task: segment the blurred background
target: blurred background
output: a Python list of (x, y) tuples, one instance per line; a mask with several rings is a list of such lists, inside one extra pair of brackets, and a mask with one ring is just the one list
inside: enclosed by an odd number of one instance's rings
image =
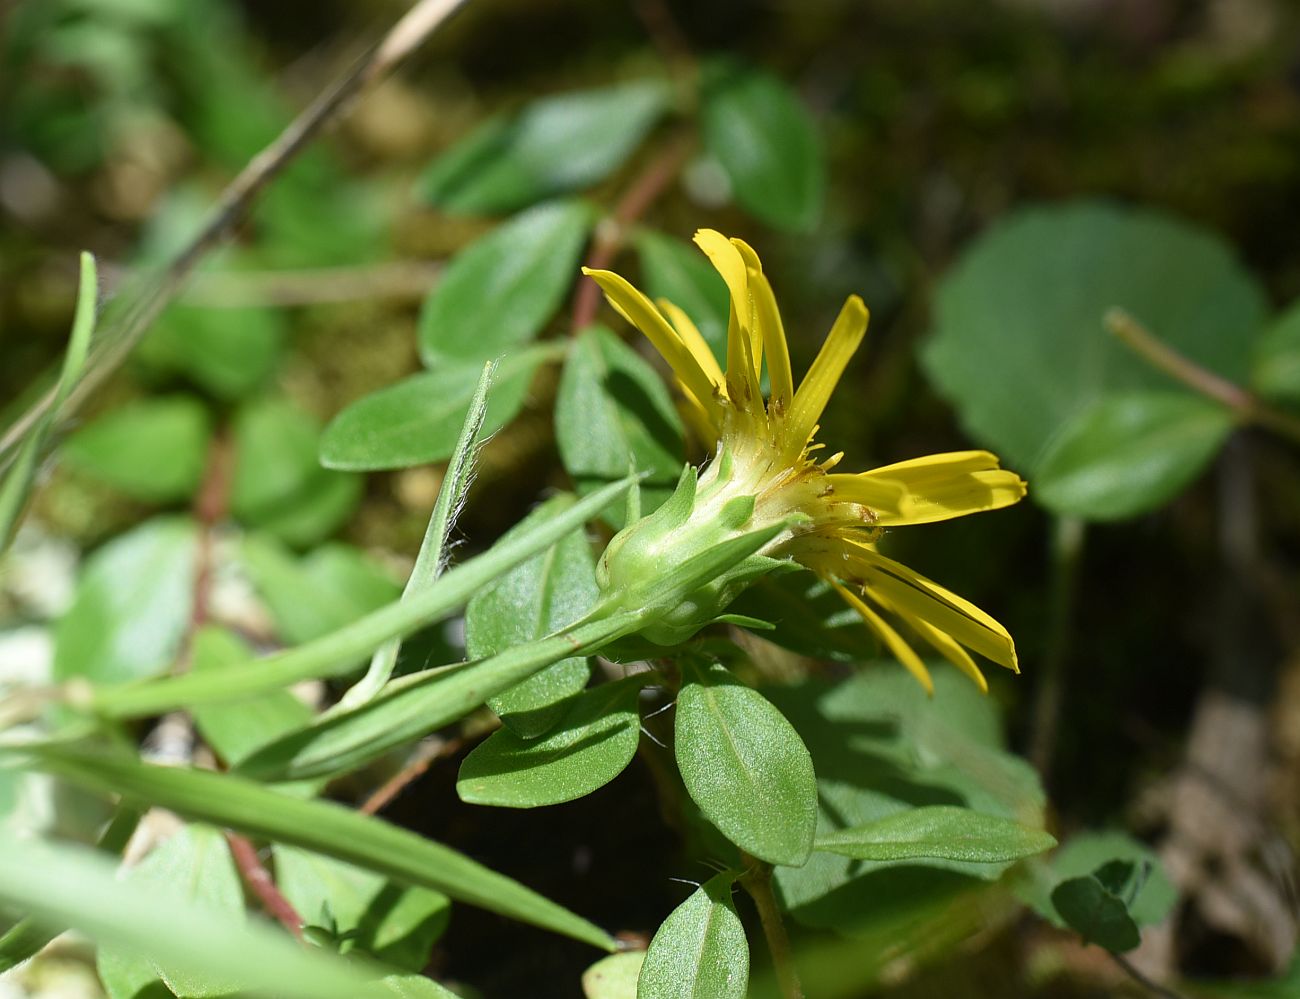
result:
[[(366, 93), (271, 185), (231, 244), (214, 252), (125, 364), (67, 426), (68, 456), (49, 468), (0, 587), (6, 671), (47, 671), (56, 623), (73, 598), (77, 562), (155, 513), (199, 503), (213, 429), (264, 455), (265, 468), (297, 467), (275, 513), (260, 512), (255, 488), (235, 501), (235, 520), (269, 530), (288, 557), (329, 543), (337, 559), (364, 558), (366, 580), (347, 570), (347, 611), (387, 600), (420, 540), (440, 475), (435, 464), (360, 475), (324, 471), (314, 461), (319, 430), (347, 405), (418, 370), (419, 309), (452, 253), (494, 228), (501, 210), (464, 211), (435, 167), (483, 122), (549, 95), (653, 78), (670, 82), (670, 105), (630, 153), (583, 189), (608, 212), (666, 149), (685, 153), (638, 220), (682, 243), (700, 225), (745, 237), (759, 250), (782, 305), (798, 371), (809, 362), (847, 293), (863, 295), (873, 325), (821, 433), (857, 469), (936, 451), (988, 446), (1031, 479), (1031, 500), (1013, 509), (911, 533), (896, 542), (907, 561), (995, 614), (1017, 637), (1025, 673), (990, 678), (1012, 748), (1041, 771), (1055, 830), (1122, 829), (1158, 854), (1179, 901), (1131, 960), (1154, 976), (1196, 979), (1199, 996), (1300, 996), (1293, 851), (1300, 837), (1300, 474), (1295, 440), (1254, 427), (1223, 429), (1150, 498), (1099, 509), (1052, 488), (1037, 502), (1038, 446), (999, 426), (1039, 420), (1031, 397), (1056, 393), (1054, 369), (1086, 362), (1049, 345), (1033, 364), (987, 356), (996, 403), (975, 398), (954, 342), (1020, 313), (1050, 317), (1103, 270), (1143, 270), (1173, 314), (1240, 300), (1207, 335), (1239, 341), (1240, 364), (1188, 343), (1184, 351), (1224, 377), (1254, 378), (1263, 344), (1300, 295), (1300, 7), (1288, 0), (686, 1), (472, 0), (392, 78)], [(0, 11), (0, 423), (11, 424), (57, 371), (75, 301), (77, 251), (94, 252), (108, 294), (182, 247), (233, 175), (407, 9), (399, 0), (255, 3), (230, 0), (9, 0)], [(388, 813), (633, 934), (649, 934), (675, 901), (677, 835), (660, 819), (643, 769), (580, 803), (533, 816), (486, 816), (455, 801), (453, 766), (441, 766)], [(1030, 917), (1010, 917), (922, 962), (896, 956), (873, 982), (839, 995), (1053, 997), (1147, 994), (1097, 949)], [(764, 73), (794, 94), (815, 134), (812, 215), (774, 196), (765, 211), (693, 129), (699, 81), (722, 67)], [(557, 373), (540, 369), (512, 422), (490, 444), (459, 530), (482, 548), (567, 477), (550, 428)], [(526, 995), (540, 968), (576, 980), (590, 955), (535, 932), (467, 911), (439, 946), (441, 969), (495, 995)], [(144, 403), (141, 419), (170, 421), (169, 447), (115, 461), (113, 437), (81, 437), (101, 415)], [(1295, 356), (1279, 349), (1274, 384), (1280, 407), (1298, 401)], [(1032, 227), (1029, 250), (980, 242), (1017, 219)], [(288, 628), (272, 609), (265, 633), (302, 641), (319, 624)], [(551, 329), (568, 333), (569, 296)], [(633, 275), (641, 265), (630, 251), (615, 267)]]

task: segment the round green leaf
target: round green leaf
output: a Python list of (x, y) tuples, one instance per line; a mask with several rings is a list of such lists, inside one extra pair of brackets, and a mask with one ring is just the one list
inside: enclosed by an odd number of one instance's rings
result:
[(1261, 336), (1256, 346), (1251, 383), (1254, 390), (1264, 397), (1292, 404), (1300, 404), (1300, 300), (1290, 306)]
[(644, 951), (626, 951), (605, 957), (588, 968), (582, 977), (584, 999), (637, 999), (637, 981), (646, 956)]
[(546, 197), (591, 186), (619, 168), (667, 108), (671, 91), (662, 81), (638, 81), (608, 87), (551, 96), (531, 102), (517, 116), (488, 121), (439, 157), (421, 180), (420, 193), (425, 200), (452, 212), (488, 214), (515, 210)]
[(820, 220), (825, 192), (825, 168), (815, 126), (798, 96), (780, 78), (750, 67), (717, 68), (705, 84), (703, 126), (706, 148), (728, 174), (737, 201), (756, 217), (776, 227), (794, 231), (809, 231)]
[(676, 706), (675, 751), (678, 765), (689, 794), (704, 814), (731, 842), (750, 854), (770, 863), (797, 866), (805, 863), (811, 851), (817, 822), (817, 791), (811, 759), (799, 735), (781, 713), (758, 692), (733, 680), (723, 667), (717, 665), (697, 674), (681, 689)]
[[(595, 603), (600, 592), (595, 579), (595, 560), (584, 532), (576, 531), (559, 540), (555, 545), (488, 584), (467, 605), (465, 617), (466, 648), (471, 658), (479, 659), (540, 639), (580, 619)], [(526, 740), (542, 734), (564, 713), (563, 702), (583, 689), (591, 676), (587, 658), (573, 656), (550, 665), (528, 679), (491, 699), (488, 703), (512, 732)], [(502, 540), (518, 538), (573, 507), (574, 496), (561, 494), (545, 502), (503, 536)]]
[(178, 371), (213, 394), (226, 399), (239, 399), (264, 384), (279, 361), (287, 331), (287, 321), (284, 312), (258, 307), (211, 308), (177, 303), (165, 311), (132, 357), (145, 366), (166, 371)]
[(445, 928), (451, 911), (448, 896), (422, 887), (400, 885), (364, 869), (323, 855), (280, 844), (274, 846), (276, 885), (308, 924), (322, 925), (336, 939), (347, 939), (345, 951), (357, 948), (391, 966), (416, 972), (426, 966), (432, 945)]
[[(338, 413), (325, 430), (320, 441), (320, 459), (329, 469), (374, 470), (408, 467), (447, 459), (455, 448), (483, 367), (479, 361), (442, 361), (433, 371), (417, 374), (362, 398)], [(491, 433), (508, 423), (522, 408), (535, 370), (555, 349), (541, 345), (507, 354), (499, 364), (488, 402), (483, 432)]]
[(231, 510), (241, 522), (259, 528), (292, 544), (305, 546), (317, 543), (337, 529), (350, 516), (360, 498), (362, 479), (322, 467), (317, 456), (320, 429), (314, 418), (282, 399), (266, 399), (247, 404), (237, 413), (234, 424), (235, 464), (231, 493)]
[(106, 413), (72, 435), (63, 446), (61, 454), (72, 465), (136, 499), (158, 503), (188, 498), (198, 487), (205, 466), (211, 425), (206, 407), (194, 397), (179, 395), (137, 401)]
[(586, 493), (635, 471), (649, 474), (641, 486), (643, 516), (659, 506), (671, 492), (681, 472), (684, 449), (680, 420), (661, 378), (639, 355), (606, 329), (595, 327), (584, 332), (571, 346), (561, 379), (555, 410), (555, 438), (564, 465), (580, 492)]
[(180, 645), (191, 611), (198, 532), (187, 518), (156, 518), (109, 542), (90, 557), (79, 579), (73, 603), (56, 626), (53, 674), (58, 681), (82, 677), (95, 683), (111, 683), (154, 676), (168, 669)]
[(635, 755), (640, 733), (637, 699), (645, 678), (633, 676), (586, 691), (571, 700), (569, 710), (557, 726), (542, 738), (527, 740), (506, 728), (496, 731), (470, 753), (461, 766), (457, 787), (461, 800), (476, 804), (523, 808), (555, 804), (580, 798), (602, 787), (621, 773)]
[(1059, 927), (1065, 925), (1049, 895), (1055, 886), (1068, 879), (1088, 876), (1116, 860), (1149, 866), (1149, 873), (1132, 899), (1125, 906), (1138, 926), (1154, 925), (1164, 920), (1177, 901), (1177, 891), (1163, 870), (1155, 853), (1147, 846), (1121, 831), (1083, 832), (1072, 837), (1045, 863), (1033, 862), (1030, 866), (1031, 876), (1014, 885), (1020, 898), (1043, 917)]
[(1052, 901), (1064, 922), (1082, 935), (1087, 943), (1095, 943), (1112, 952), (1120, 953), (1134, 949), (1140, 944), (1140, 933), (1123, 900), (1114, 894), (1094, 875), (1065, 880), (1052, 891)]
[(1067, 423), (1060, 436), (1049, 447), (1031, 481), (1031, 493), (1043, 505), (1057, 513), (1097, 520), (1119, 519), (1152, 511), (1176, 495), (1211, 462), (1233, 427), (1232, 414), (1218, 403), (1179, 392), (1132, 392), (1102, 397)]
[(749, 951), (743, 926), (735, 910), (731, 896), (735, 874), (724, 873), (711, 878), (667, 917), (653, 938), (642, 965), (638, 981), (637, 999), (695, 999), (706, 996), (710, 999), (743, 999), (748, 987)]
[(421, 355), (427, 366), (436, 370), (444, 361), (474, 362), (476, 383), (481, 364), (533, 338), (549, 320), (578, 276), (579, 256), (592, 222), (592, 208), (583, 202), (569, 201), (540, 205), (502, 224), (457, 253), (424, 304), (420, 317), (418, 335)]
[(817, 837), (815, 850), (839, 854), (861, 860), (894, 861), (924, 858), (983, 863), (1007, 863), (1040, 853), (1055, 846), (1056, 840), (1043, 830), (1030, 828), (1002, 817), (980, 813), (967, 808), (935, 805), (907, 809), (866, 824), (839, 830)]
[(982, 234), (943, 281), (937, 294), (935, 330), (921, 357), (938, 390), (955, 406), (969, 435), (998, 451), (1005, 462), (1031, 477), (1040, 467), (1050, 446), (1083, 411), (1111, 394), (1149, 389), (1170, 391), (1172, 382), (1104, 329), (1103, 318), (1112, 307), (1126, 310), (1161, 340), (1200, 365), (1232, 381), (1244, 382), (1249, 369), (1251, 337), (1263, 319), (1266, 301), (1258, 285), (1219, 238), (1162, 214), (1088, 201), (1019, 211)]
[[(207, 826), (189, 825), (158, 846), (126, 875), (128, 881), (144, 894), (153, 886), (176, 892), (210, 912), (212, 916), (228, 923), (242, 923), (244, 919), (244, 901), (241, 881), (224, 840), (219, 832)], [(104, 948), (98, 956), (98, 968), (113, 999), (133, 999), (152, 982), (164, 981), (176, 994), (196, 997), (228, 995), (234, 992), (238, 983), (237, 972), (223, 982), (171, 968), (142, 956), (113, 948)]]

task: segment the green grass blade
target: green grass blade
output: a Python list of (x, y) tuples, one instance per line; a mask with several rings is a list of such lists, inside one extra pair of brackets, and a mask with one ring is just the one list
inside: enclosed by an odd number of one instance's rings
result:
[(334, 676), (352, 669), (352, 664), (390, 640), (434, 622), (464, 604), (481, 586), (545, 549), (592, 518), (623, 495), (637, 479), (631, 476), (598, 490), (528, 534), (498, 546), (445, 573), (423, 591), (390, 604), (330, 634), (287, 651), (210, 674), (196, 673), (92, 691), (83, 706), (110, 717), (132, 717), (153, 715), (195, 704), (237, 699), (304, 680)]
[[(21, 920), (0, 937), (0, 975), (33, 956), (67, 927), (43, 923), (31, 917), (27, 917)], [(102, 833), (96, 845), (97, 849), (109, 856), (120, 854), (125, 848), (140, 821), (140, 814), (133, 809), (119, 808)]]
[(79, 378), (84, 365), (93, 331), (97, 298), (97, 268), (92, 254), (83, 252), (80, 259), (81, 269), (78, 296), (71, 334), (54, 400), (41, 419), (30, 429), (0, 489), (0, 555), (6, 550), (15, 532), (19, 517), (30, 491), (45, 440), (61, 405)]
[(363, 973), (364, 966), (343, 961), (322, 951), (307, 951), (288, 938), (262, 925), (229, 923), (213, 918), (210, 912), (162, 891), (144, 894), (115, 878), (115, 865), (83, 848), (44, 844), (0, 831), (0, 900), (30, 914), (46, 925), (68, 925), (96, 940), (161, 958), (194, 974), (228, 981), (233, 967), (245, 978), (247, 994), (292, 999), (353, 999), (393, 995), (391, 990)]
[[(496, 363), (492, 362), (485, 365), (471, 402), (461, 433), (447, 467), (417, 558), (402, 595), (403, 601), (426, 589), (442, 574), (446, 566), (449, 534), (474, 478), (474, 460), (484, 439), (483, 430), (488, 396)], [(388, 642), (375, 652), (365, 676), (344, 695), (339, 704), (342, 709), (353, 708), (372, 700), (390, 680), (402, 644), (399, 637)]]
[(110, 755), (100, 749), (40, 743), (22, 748), (37, 767), (85, 787), (120, 795), (131, 801), (167, 808), (189, 818), (230, 828), (251, 836), (297, 846), (350, 862), (402, 882), (442, 892), (448, 896), (612, 951), (615, 942), (598, 927), (513, 880), (479, 864), (449, 848), (401, 828), (326, 801), (293, 798), (234, 775), (201, 770), (145, 764), (137, 760)]
[(417, 739), (465, 715), (499, 693), (550, 664), (571, 656), (586, 654), (635, 629), (642, 618), (638, 612), (630, 612), (594, 620), (476, 662), (428, 671), (401, 679), (386, 695), (347, 713), (337, 715), (271, 743), (241, 763), (238, 772), (262, 781), (297, 780), (301, 775), (330, 776), (345, 773), (390, 750)]

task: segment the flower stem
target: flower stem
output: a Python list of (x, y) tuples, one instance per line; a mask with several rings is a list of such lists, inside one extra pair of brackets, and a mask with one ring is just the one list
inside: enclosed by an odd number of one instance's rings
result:
[(1202, 395), (1219, 402), (1234, 412), (1242, 423), (1259, 425), (1300, 443), (1300, 420), (1263, 402), (1246, 389), (1201, 366), (1162, 341), (1125, 310), (1115, 307), (1106, 314), (1104, 321), (1109, 331), (1148, 363)]
[(739, 881), (755, 903), (773, 961), (774, 969), (784, 999), (804, 999), (804, 994), (794, 962), (789, 940), (780, 911), (771, 888), (772, 865), (742, 853), (748, 869)]
[(1086, 523), (1078, 517), (1060, 517), (1055, 521), (1051, 549), (1051, 575), (1047, 624), (1048, 632), (1038, 679), (1038, 689), (1034, 707), (1032, 735), (1028, 756), (1044, 783), (1048, 782), (1056, 740), (1056, 735), (1066, 684), (1065, 676), (1075, 607), (1080, 564), (1085, 534)]

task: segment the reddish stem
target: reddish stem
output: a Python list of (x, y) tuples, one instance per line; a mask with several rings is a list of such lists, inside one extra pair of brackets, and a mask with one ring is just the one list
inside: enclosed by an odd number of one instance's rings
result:
[(261, 860), (253, 843), (244, 836), (227, 830), (225, 836), (237, 868), (249, 889), (257, 898), (265, 911), (279, 922), (296, 938), (301, 940), (303, 921), (298, 912), (279, 890), (275, 884), (271, 874)]
[[(639, 174), (615, 207), (612, 213), (597, 226), (585, 266), (592, 269), (607, 269), (625, 242), (629, 228), (640, 219), (683, 167), (691, 147), (688, 136), (684, 133), (669, 143), (668, 147)], [(578, 279), (572, 314), (572, 330), (578, 332), (593, 323), (599, 307), (600, 289), (592, 279), (583, 276)]]

